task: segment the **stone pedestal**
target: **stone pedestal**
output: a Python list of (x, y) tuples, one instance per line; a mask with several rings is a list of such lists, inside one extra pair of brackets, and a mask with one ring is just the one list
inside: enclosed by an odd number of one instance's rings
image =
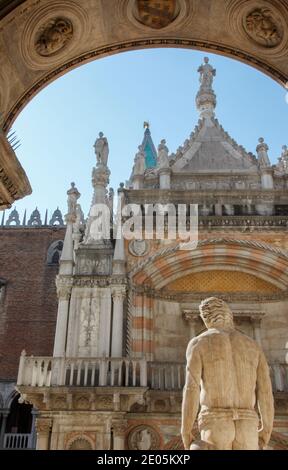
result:
[(164, 168), (159, 170), (159, 181), (160, 189), (170, 189), (170, 184), (171, 172), (170, 168)]

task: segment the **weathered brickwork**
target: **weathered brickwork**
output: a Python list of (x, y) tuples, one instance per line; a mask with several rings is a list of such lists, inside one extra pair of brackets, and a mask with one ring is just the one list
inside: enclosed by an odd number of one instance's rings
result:
[(6, 281), (5, 291), (0, 309), (0, 380), (16, 380), (20, 354), (24, 348), (29, 355), (52, 355), (57, 309), (57, 299), (55, 283), (55, 277), (58, 271), (58, 265), (47, 265), (46, 260), (48, 248), (53, 241), (63, 239), (66, 228), (48, 227), (43, 228), (39, 227), (30, 228), (6, 227), (0, 229), (0, 279)]

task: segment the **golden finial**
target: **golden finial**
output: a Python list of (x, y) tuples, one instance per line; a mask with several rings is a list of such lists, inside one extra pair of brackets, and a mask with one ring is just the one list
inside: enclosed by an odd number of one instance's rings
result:
[(146, 129), (149, 128), (149, 122), (145, 121), (144, 122), (143, 126), (145, 130)]

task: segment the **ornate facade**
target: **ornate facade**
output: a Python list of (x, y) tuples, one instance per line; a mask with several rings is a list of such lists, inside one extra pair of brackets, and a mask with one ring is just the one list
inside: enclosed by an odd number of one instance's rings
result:
[(179, 47), (210, 51), (240, 60), (265, 73), (280, 83), (283, 87), (287, 87), (288, 79), (287, 53), (288, 49), (288, 12), (287, 3), (283, 0), (224, 0), (219, 1), (203, 0), (116, 0), (105, 1), (105, 6), (102, 0), (9, 0), (0, 0), (0, 106), (1, 118), (0, 127), (5, 132), (0, 138), (0, 208), (4, 209), (17, 199), (23, 197), (31, 192), (28, 180), (19, 163), (8, 147), (7, 133), (18, 114), (34, 95), (54, 80), (79, 65), (108, 55), (130, 50), (155, 47)]
[[(58, 309), (53, 356), (29, 356), (23, 350), (20, 360), (17, 385), (22, 401), (32, 404), (37, 411), (37, 449), (168, 449), (181, 447), (180, 418), (184, 373), (185, 351), (189, 339), (203, 330), (198, 311), (200, 300), (213, 294), (228, 301), (235, 315), (237, 328), (261, 343), (270, 366), (275, 398), (276, 415), (270, 448), (288, 448), (288, 370), (287, 366), (288, 288), (288, 241), (287, 150), (284, 145), (277, 165), (270, 165), (267, 143), (259, 137), (255, 155), (236, 143), (225, 131), (215, 117), (216, 99), (212, 83), (216, 73), (206, 57), (199, 69), (200, 87), (196, 97), (200, 118), (194, 130), (175, 154), (170, 154), (163, 138), (156, 151), (147, 122), (142, 144), (138, 149), (130, 179), (118, 189), (118, 217), (111, 217), (113, 210), (113, 191), (108, 192), (110, 171), (108, 167), (109, 145), (102, 132), (94, 145), (97, 160), (92, 172), (93, 199), (88, 219), (84, 221), (79, 201), (80, 194), (73, 182), (68, 192), (68, 212), (66, 216), (66, 231), (57, 279)], [(184, 249), (179, 236), (174, 239), (156, 237), (154, 225), (149, 239), (139, 236), (130, 240), (119, 235), (120, 226), (127, 222), (126, 205), (134, 204), (141, 208), (140, 221), (144, 219), (147, 204), (155, 203), (172, 206), (198, 204), (198, 243), (191, 249)], [(169, 232), (169, 219), (163, 217), (164, 234)], [(109, 216), (99, 222), (99, 217), (107, 211)], [(113, 228), (116, 237), (110, 236)]]

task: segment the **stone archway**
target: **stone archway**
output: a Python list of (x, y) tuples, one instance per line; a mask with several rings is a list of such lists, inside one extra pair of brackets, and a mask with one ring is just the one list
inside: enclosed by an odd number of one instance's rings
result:
[[(271, 77), (285, 87), (288, 81), (288, 6), (281, 0), (218, 0), (167, 0), (160, 2), (153, 0), (96, 0), (92, 2), (88, 0), (14, 0), (10, 2), (3, 0), (0, 4), (0, 128), (6, 133), (21, 110), (38, 92), (54, 80), (78, 66), (101, 57), (129, 50), (158, 47), (171, 47), (188, 48), (212, 52), (236, 59), (254, 67)], [(9, 207), (15, 200), (23, 197), (31, 192), (28, 180), (4, 134), (0, 132), (0, 177), (0, 208)]]

